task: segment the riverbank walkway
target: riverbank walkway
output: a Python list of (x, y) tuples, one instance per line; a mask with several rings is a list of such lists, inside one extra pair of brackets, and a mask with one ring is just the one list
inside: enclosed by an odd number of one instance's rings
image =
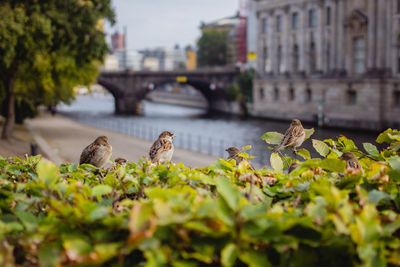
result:
[[(108, 136), (109, 142), (113, 148), (113, 155), (114, 159), (120, 157), (124, 158), (132, 162), (136, 162), (142, 157), (148, 157), (148, 152), (152, 144), (152, 142), (123, 134), (78, 123), (61, 115), (52, 116), (46, 113), (42, 113), (38, 118), (26, 121), (27, 126), (31, 131), (35, 140), (48, 158), (58, 164), (63, 162), (68, 163), (79, 163), (79, 158), (82, 150), (99, 136), (103, 135)], [(205, 167), (217, 161), (217, 157), (198, 153), (176, 148), (172, 162), (177, 163), (181, 162), (190, 167)]]

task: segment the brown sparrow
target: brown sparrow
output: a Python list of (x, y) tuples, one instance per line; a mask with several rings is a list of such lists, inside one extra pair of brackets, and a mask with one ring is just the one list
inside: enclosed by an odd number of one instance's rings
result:
[(279, 152), (282, 148), (286, 148), (288, 147), (292, 148), (294, 153), (297, 153), (296, 148), (297, 147), (301, 146), (305, 139), (305, 132), (300, 120), (296, 119), (293, 119), (289, 128), (286, 132), (281, 142), (272, 152)]
[(352, 169), (358, 171), (362, 170), (362, 166), (359, 163), (356, 157), (353, 153), (349, 152), (344, 152), (341, 157), (338, 158), (346, 161), (346, 170)]
[(156, 141), (155, 141), (150, 149), (149, 154), (151, 160), (155, 163), (160, 163), (162, 164), (166, 162), (171, 161), (174, 151), (174, 146), (172, 142), (175, 135), (169, 131), (165, 131), (160, 134), (160, 135)]
[(229, 155), (228, 154), (228, 159), (233, 159), (235, 160), (237, 165), (245, 159), (239, 155), (242, 151), (235, 147), (229, 147), (229, 148), (225, 150)]
[(110, 157), (112, 153), (112, 147), (108, 142), (108, 138), (105, 136), (100, 136), (92, 143), (85, 148), (82, 152), (80, 158), (80, 164), (90, 164), (99, 168), (101, 168), (106, 164)]
[(127, 161), (126, 159), (122, 158), (119, 158), (115, 159), (115, 164), (118, 165), (122, 166), (123, 167), (126, 165)]

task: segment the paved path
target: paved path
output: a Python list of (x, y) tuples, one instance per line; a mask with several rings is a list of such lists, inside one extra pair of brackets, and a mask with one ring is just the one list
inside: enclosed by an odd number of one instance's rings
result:
[[(113, 148), (113, 158), (121, 157), (125, 158), (129, 161), (137, 162), (142, 157), (148, 157), (148, 152), (153, 142), (99, 128), (95, 128), (90, 126), (78, 123), (60, 115), (57, 115), (53, 117), (47, 114), (44, 114), (35, 119), (26, 121), (27, 126), (32, 132), (36, 140), (49, 158), (57, 163), (63, 162), (70, 163), (78, 163), (80, 155), (84, 147), (91, 143), (98, 136), (104, 135), (108, 136), (109, 141)], [(181, 149), (176, 149), (172, 161), (175, 162), (181, 162), (190, 167), (204, 167), (218, 160), (216, 157), (202, 154)]]

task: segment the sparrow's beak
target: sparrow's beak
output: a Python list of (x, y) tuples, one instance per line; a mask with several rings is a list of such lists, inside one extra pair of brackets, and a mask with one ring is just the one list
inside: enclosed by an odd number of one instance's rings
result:
[(175, 138), (177, 136), (174, 134), (173, 133), (172, 138)]
[(226, 152), (228, 152), (228, 149), (225, 149)]

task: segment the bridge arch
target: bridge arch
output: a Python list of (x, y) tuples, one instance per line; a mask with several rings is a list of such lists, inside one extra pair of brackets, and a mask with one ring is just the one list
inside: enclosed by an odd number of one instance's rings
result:
[(204, 70), (186, 71), (162, 71), (158, 72), (142, 71), (136, 72), (128, 71), (102, 72), (98, 78), (98, 83), (107, 89), (115, 97), (115, 112), (121, 114), (138, 114), (140, 110), (140, 102), (152, 91), (149, 87), (150, 83), (155, 87), (170, 83), (178, 83), (190, 85), (200, 92), (209, 103), (209, 109), (214, 110), (226, 111), (229, 106), (226, 92), (227, 88), (234, 80), (238, 74), (238, 71), (234, 69), (202, 69)]

